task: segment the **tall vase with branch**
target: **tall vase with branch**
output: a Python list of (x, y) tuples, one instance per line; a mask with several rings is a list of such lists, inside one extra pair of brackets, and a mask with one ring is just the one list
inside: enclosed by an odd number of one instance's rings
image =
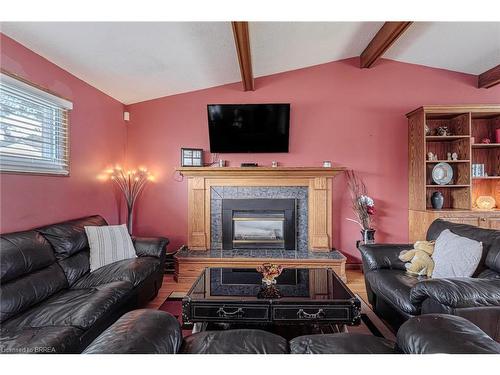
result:
[(350, 193), (353, 211), (357, 219), (348, 218), (346, 219), (352, 222), (357, 223), (360, 227), (364, 243), (375, 243), (375, 230), (373, 226), (373, 216), (375, 213), (375, 206), (374, 201), (368, 194), (367, 189), (363, 181), (356, 172), (350, 170), (346, 172), (348, 189)]
[(140, 168), (137, 170), (131, 170), (125, 171), (119, 166), (116, 167), (108, 171), (110, 179), (116, 183), (124, 195), (126, 201), (128, 213), (127, 218), (127, 224), (128, 232), (132, 235), (133, 223), (133, 212), (135, 203), (140, 193), (148, 181), (154, 181), (154, 176), (145, 168)]

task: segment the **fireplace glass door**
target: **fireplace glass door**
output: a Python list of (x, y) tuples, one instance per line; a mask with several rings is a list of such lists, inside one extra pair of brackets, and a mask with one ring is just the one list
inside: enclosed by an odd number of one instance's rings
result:
[(253, 248), (257, 247), (284, 248), (284, 229), (285, 217), (284, 212), (279, 213), (254, 211), (250, 212), (240, 211), (233, 211), (233, 248)]
[(223, 250), (244, 249), (272, 249), (295, 250), (296, 230), (295, 217), (296, 203), (296, 199), (223, 199), (222, 206), (222, 230)]

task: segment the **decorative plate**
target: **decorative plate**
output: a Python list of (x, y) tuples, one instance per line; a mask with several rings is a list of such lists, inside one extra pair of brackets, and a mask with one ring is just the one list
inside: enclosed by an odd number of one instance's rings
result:
[(453, 170), (451, 166), (447, 163), (442, 162), (435, 165), (432, 171), (432, 179), (436, 184), (440, 185), (444, 185), (449, 184), (453, 177)]

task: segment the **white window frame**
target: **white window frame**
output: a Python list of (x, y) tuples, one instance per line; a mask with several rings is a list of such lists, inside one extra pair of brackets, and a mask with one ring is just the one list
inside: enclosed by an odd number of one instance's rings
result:
[[(0, 72), (0, 96), (2, 91), (14, 98), (33, 103), (33, 108), (42, 107), (47, 111), (52, 107), (54, 115), (51, 120), (40, 120), (39, 124), (42, 130), (41, 140), (32, 142), (39, 147), (47, 148), (43, 155), (30, 157), (26, 155), (17, 156), (11, 153), (5, 152), (0, 148), (0, 173), (9, 173), (46, 174), (52, 175), (69, 176), (70, 167), (69, 136), (69, 113), (73, 108), (72, 102), (46, 91), (4, 72)], [(0, 121), (7, 118), (3, 115), (9, 111), (9, 107), (0, 104)], [(15, 123), (19, 119), (30, 122), (30, 116), (18, 117), (9, 115), (9, 120)], [(18, 125), (18, 130), (22, 133), (22, 126)], [(56, 112), (62, 116), (55, 116)], [(6, 122), (0, 124), (2, 128)], [(14, 133), (16, 130), (16, 125), (14, 125)], [(44, 134), (45, 130), (49, 132)]]

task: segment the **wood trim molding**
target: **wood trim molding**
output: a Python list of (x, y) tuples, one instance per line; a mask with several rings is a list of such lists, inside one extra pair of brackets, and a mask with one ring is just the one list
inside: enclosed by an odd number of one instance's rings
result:
[(308, 204), (309, 208), (308, 217), (308, 229), (309, 231), (308, 236), (309, 248), (318, 251), (331, 251), (332, 239), (332, 181), (323, 176), (309, 179), (309, 187), (308, 194), (309, 200)]
[(385, 22), (384, 24), (367, 46), (360, 56), (360, 68), (370, 68), (390, 47), (404, 32), (413, 22)]
[(332, 167), (330, 168), (320, 167), (243, 167), (180, 167), (175, 170), (185, 177), (198, 176), (224, 178), (246, 177), (253, 178), (258, 177), (263, 178), (270, 177), (274, 178), (309, 177), (333, 177), (339, 173), (343, 172), (346, 168), (342, 167)]
[(244, 91), (254, 91), (254, 82), (252, 66), (249, 35), (248, 26), (248, 22), (232, 22), (232, 26), (236, 47), (240, 69)]
[(205, 230), (206, 224), (206, 217), (205, 213), (206, 211), (205, 188), (205, 179), (201, 177), (188, 178), (188, 207), (189, 217), (188, 222), (189, 244), (190, 249), (195, 250), (206, 250), (209, 246), (209, 239)]
[(494, 67), (483, 73), (478, 76), (478, 88), (489, 88), (494, 86), (500, 83), (500, 65), (496, 65), (498, 66)]

